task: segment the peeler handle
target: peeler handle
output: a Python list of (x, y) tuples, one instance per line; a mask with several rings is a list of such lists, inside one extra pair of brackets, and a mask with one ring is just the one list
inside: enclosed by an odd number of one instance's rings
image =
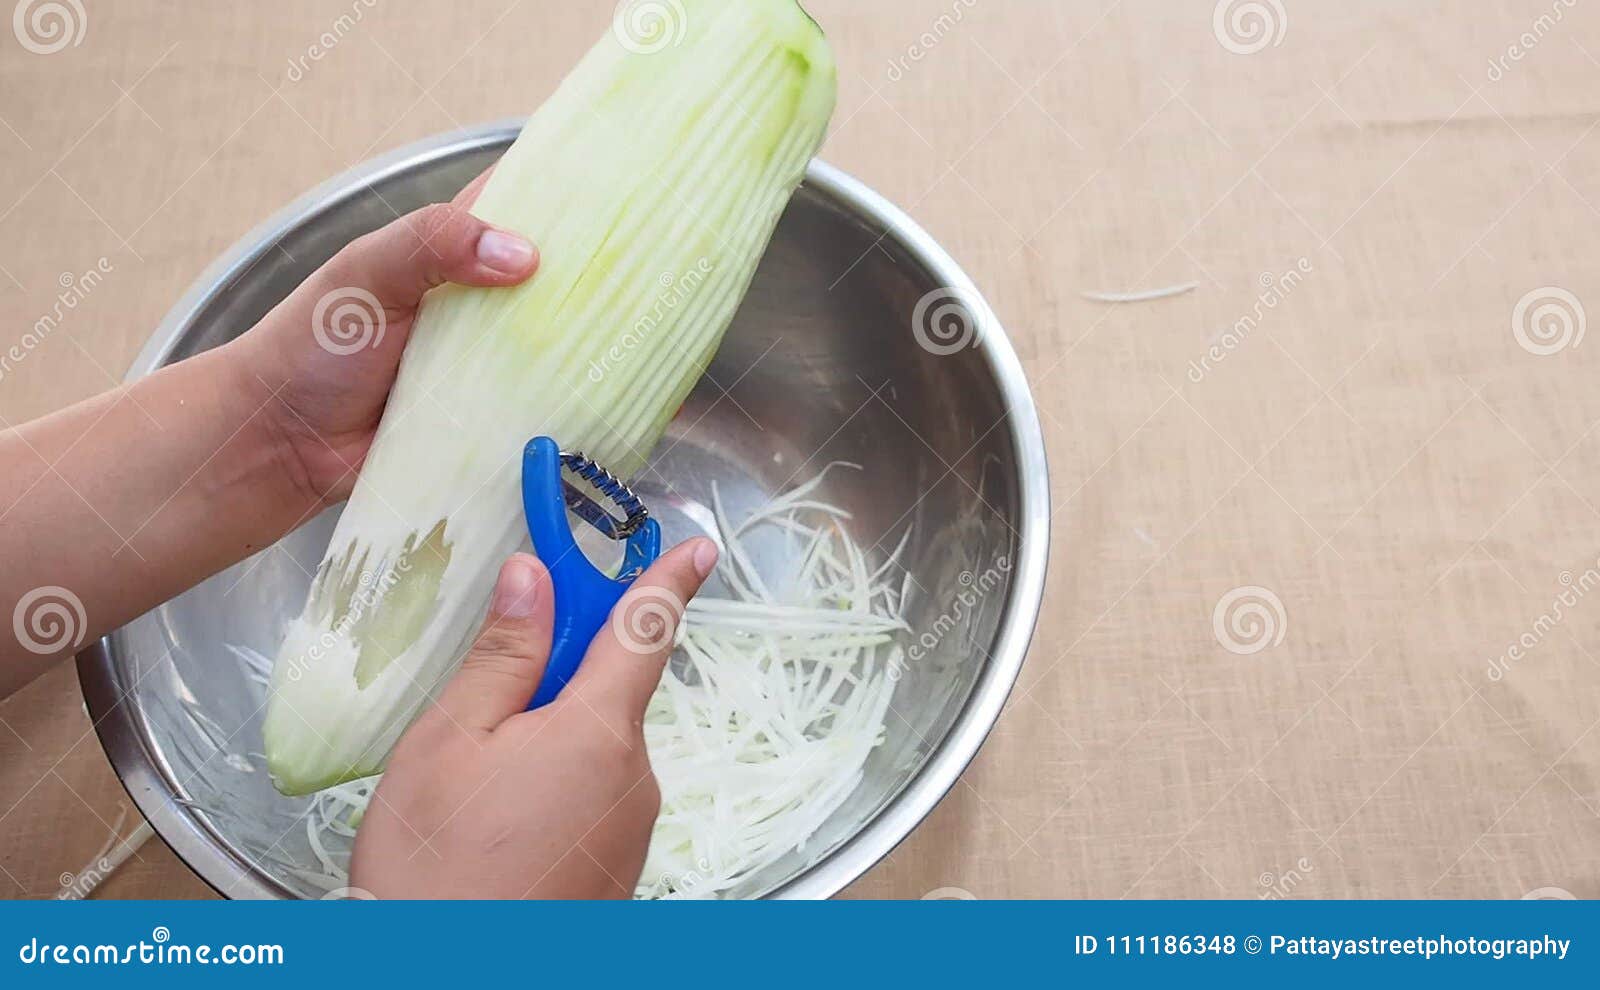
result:
[(524, 450), (522, 478), (524, 512), (536, 553), (551, 575), (554, 597), (554, 622), (551, 650), (541, 682), (529, 706), (529, 711), (551, 703), (576, 673), (590, 645), (634, 580), (659, 556), (661, 537), (658, 523), (647, 519), (626, 541), (622, 566), (618, 578), (608, 577), (592, 565), (573, 537), (563, 494), (561, 448), (549, 437), (539, 437), (530, 442)]

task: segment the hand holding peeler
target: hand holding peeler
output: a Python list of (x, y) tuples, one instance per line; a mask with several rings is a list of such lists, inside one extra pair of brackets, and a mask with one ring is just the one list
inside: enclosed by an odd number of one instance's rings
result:
[[(550, 437), (537, 437), (524, 448), (522, 486), (525, 516), (535, 551), (550, 573), (554, 592), (554, 624), (551, 650), (542, 679), (528, 710), (550, 704), (575, 674), (591, 643), (629, 587), (660, 555), (661, 529), (637, 495), (621, 481), (583, 454), (563, 452)], [(569, 523), (568, 509), (608, 538), (625, 543), (620, 571), (614, 579), (596, 568), (576, 542)], [(622, 513), (621, 519), (563, 477), (566, 469), (598, 491)]]

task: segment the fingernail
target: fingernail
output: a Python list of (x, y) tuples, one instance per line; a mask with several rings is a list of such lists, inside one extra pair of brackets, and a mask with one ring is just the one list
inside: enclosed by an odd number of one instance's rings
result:
[(715, 543), (708, 539), (700, 539), (693, 553), (693, 564), (699, 577), (704, 581), (711, 574), (719, 558), (719, 552)]
[(533, 264), (536, 258), (536, 249), (530, 241), (516, 234), (494, 229), (487, 229), (481, 234), (476, 250), (479, 261), (489, 268), (502, 273), (514, 275), (526, 272)]
[(533, 562), (520, 555), (510, 559), (502, 568), (493, 597), (491, 610), (496, 614), (512, 618), (526, 618), (532, 615), (539, 596), (539, 582)]

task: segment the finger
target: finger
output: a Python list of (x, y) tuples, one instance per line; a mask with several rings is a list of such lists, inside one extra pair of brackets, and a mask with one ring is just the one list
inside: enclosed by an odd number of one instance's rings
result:
[(670, 654), (686, 604), (698, 591), (717, 563), (718, 549), (710, 539), (699, 538), (677, 546), (644, 572), (614, 608), (608, 621), (596, 637), (570, 687), (596, 708), (604, 707), (626, 716), (631, 722), (640, 722)]
[(553, 622), (553, 598), (548, 572), (534, 556), (520, 553), (509, 559), (501, 569), (486, 622), (461, 666), (437, 701), (438, 712), (467, 730), (490, 732), (511, 716), (525, 710), (543, 674), (550, 647)]
[(524, 235), (483, 222), (471, 213), (463, 201), (478, 191), (470, 186), (455, 202), (424, 207), (350, 243), (319, 272), (319, 288), (325, 292), (340, 289), (358, 289), (371, 293), (385, 309), (405, 310), (416, 306), (426, 292), (446, 282), (477, 286), (498, 287), (519, 284), (535, 273), (539, 259), (537, 248)]

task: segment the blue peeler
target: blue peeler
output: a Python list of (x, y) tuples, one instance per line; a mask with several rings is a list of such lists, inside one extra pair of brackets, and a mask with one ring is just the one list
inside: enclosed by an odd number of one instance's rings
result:
[[(581, 453), (564, 453), (550, 437), (537, 437), (526, 446), (523, 457), (522, 484), (524, 510), (535, 551), (550, 573), (554, 590), (554, 622), (552, 648), (541, 683), (530, 704), (529, 711), (551, 703), (576, 673), (590, 644), (628, 588), (660, 555), (661, 531), (640, 499), (621, 481)], [(611, 540), (625, 541), (624, 556), (618, 576), (612, 579), (593, 566), (576, 542), (568, 522), (568, 508)], [(621, 519), (561, 476), (564, 468), (585, 481), (622, 511)]]

